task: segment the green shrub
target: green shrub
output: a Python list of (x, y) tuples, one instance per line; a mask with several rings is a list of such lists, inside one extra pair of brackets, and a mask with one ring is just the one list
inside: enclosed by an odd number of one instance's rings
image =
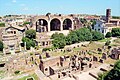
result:
[(53, 48), (44, 48), (43, 47), (42, 52), (47, 51), (49, 51)]
[(0, 27), (5, 27), (5, 23), (0, 23)]
[(111, 32), (107, 32), (106, 36), (105, 37), (107, 38), (112, 37), (112, 33)]
[(30, 22), (24, 22), (23, 25), (30, 24)]
[(30, 54), (31, 55), (33, 55), (32, 51)]
[(14, 72), (16, 75), (20, 73), (20, 71), (18, 70)]
[(107, 46), (109, 46), (111, 42), (112, 41), (108, 41), (104, 44)]
[(113, 37), (115, 37), (120, 36), (120, 28), (113, 28), (111, 32)]

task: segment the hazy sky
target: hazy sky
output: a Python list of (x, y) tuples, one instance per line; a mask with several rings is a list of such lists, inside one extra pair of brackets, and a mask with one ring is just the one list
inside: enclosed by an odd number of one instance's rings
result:
[(35, 14), (33, 15), (40, 14), (45, 14), (49, 12), (52, 13), (70, 14), (74, 13), (79, 14), (94, 14), (105, 15), (105, 11), (107, 8), (111, 8), (112, 10), (112, 15), (116, 15), (120, 16), (120, 0), (0, 0), (0, 15), (17, 14)]

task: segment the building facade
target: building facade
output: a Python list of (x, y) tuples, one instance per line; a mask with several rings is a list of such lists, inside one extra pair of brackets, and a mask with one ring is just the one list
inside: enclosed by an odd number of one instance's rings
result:
[(41, 32), (39, 33), (43, 32), (58, 31), (69, 30), (73, 30), (81, 27), (80, 22), (81, 21), (77, 21), (80, 19), (76, 19), (74, 16), (70, 15), (54, 15), (56, 14), (52, 15), (48, 14), (50, 15), (48, 15), (34, 16), (32, 19), (32, 27), (31, 28), (35, 30), (37, 31), (35, 32)]
[(96, 24), (94, 26), (94, 30), (98, 31), (104, 34), (105, 36), (107, 32), (111, 32), (112, 28), (120, 28), (120, 19), (112, 19), (111, 16), (111, 9), (107, 9), (106, 12), (106, 16), (101, 18), (100, 20), (96, 20)]
[(20, 50), (20, 43), (23, 36), (24, 28), (23, 30), (21, 29), (20, 29), (13, 27), (8, 27), (3, 30), (2, 31), (2, 40), (4, 44), (4, 53), (13, 53), (13, 55), (16, 51)]

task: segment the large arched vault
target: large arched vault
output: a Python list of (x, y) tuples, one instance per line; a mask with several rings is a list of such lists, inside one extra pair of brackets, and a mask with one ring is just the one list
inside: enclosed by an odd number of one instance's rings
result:
[(59, 19), (55, 18), (56, 19), (52, 19), (50, 23), (50, 31), (60, 31), (61, 23)]
[(48, 22), (44, 19), (39, 19), (36, 23), (36, 31), (39, 32), (47, 32), (48, 30)]
[(67, 20), (66, 18), (63, 22), (63, 30), (70, 30), (68, 29), (72, 28), (72, 21), (71, 20), (67, 18)]

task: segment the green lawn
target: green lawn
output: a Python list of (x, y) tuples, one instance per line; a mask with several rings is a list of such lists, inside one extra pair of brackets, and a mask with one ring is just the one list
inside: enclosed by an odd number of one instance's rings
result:
[(104, 38), (106, 39), (99, 40), (99, 42), (103, 42), (110, 41), (112, 39), (110, 38)]
[(33, 77), (34, 79), (35, 80), (39, 80), (37, 75), (34, 73), (34, 74), (27, 76), (24, 77), (17, 80), (27, 80), (25, 79), (29, 78)]

